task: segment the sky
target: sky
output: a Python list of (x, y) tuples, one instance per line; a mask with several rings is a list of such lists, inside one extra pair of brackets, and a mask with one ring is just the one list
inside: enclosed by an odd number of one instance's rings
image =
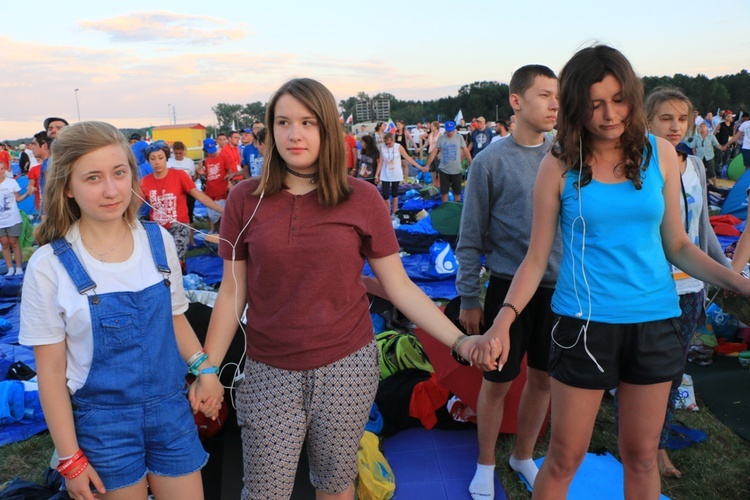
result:
[(576, 51), (595, 42), (610, 44), (625, 53), (640, 76), (705, 75), (709, 77), (736, 73), (750, 66), (750, 36), (738, 40), (735, 34), (750, 23), (750, 2), (746, 0), (660, 2), (640, 0), (562, 0), (376, 1), (307, 0), (218, 2), (186, 0), (167, 0), (116, 2), (69, 0), (54, 2), (15, 2), (4, 8), (0, 41), (0, 140), (28, 137), (39, 131), (46, 116), (63, 116), (71, 122), (82, 120), (103, 120), (125, 129), (180, 123), (217, 124), (211, 108), (218, 103), (266, 102), (275, 89), (292, 77), (310, 77), (322, 81), (339, 101), (363, 91), (371, 95), (385, 91), (401, 99), (428, 100), (455, 95), (462, 85), (485, 80), (508, 82), (515, 68), (532, 63), (545, 64), (557, 72)]

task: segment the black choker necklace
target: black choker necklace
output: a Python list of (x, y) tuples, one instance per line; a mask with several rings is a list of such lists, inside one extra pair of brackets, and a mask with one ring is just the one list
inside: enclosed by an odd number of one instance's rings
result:
[(285, 164), (285, 169), (286, 171), (294, 176), (305, 179), (310, 179), (310, 184), (315, 184), (318, 173), (316, 172), (311, 173), (307, 174), (303, 174), (295, 171), (291, 169), (286, 165)]

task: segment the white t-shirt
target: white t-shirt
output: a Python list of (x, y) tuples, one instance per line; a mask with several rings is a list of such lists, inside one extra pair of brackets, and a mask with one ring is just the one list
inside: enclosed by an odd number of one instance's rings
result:
[(394, 142), (390, 148), (384, 144), (380, 146), (380, 153), (382, 160), (382, 165), (380, 173), (380, 180), (388, 182), (399, 182), (403, 180), (403, 172), (401, 164), (401, 155), (399, 149), (400, 145)]
[[(87, 378), (93, 359), (93, 340), (88, 298), (79, 293), (59, 259), (55, 256), (51, 245), (47, 244), (38, 249), (30, 258), (23, 284), (19, 343), (28, 346), (57, 344), (66, 341), (67, 370), (66, 375), (68, 388), (71, 394), (83, 386)], [(133, 230), (135, 244), (133, 253), (126, 261), (119, 263), (103, 263), (90, 255), (81, 242), (78, 223), (71, 227), (66, 237), (83, 266), (97, 285), (96, 294), (126, 291), (139, 291), (163, 280), (163, 276), (157, 269), (151, 253), (146, 232), (141, 223), (137, 222)], [(160, 228), (171, 272), (169, 278), (171, 282), (172, 315), (184, 314), (189, 305), (184, 291), (180, 265), (173, 239), (166, 230)]]
[(20, 187), (16, 180), (11, 178), (5, 178), (0, 184), (0, 228), (8, 228), (23, 222), (16, 201), (15, 194), (21, 191)]
[[(700, 219), (703, 206), (704, 189), (696, 172), (696, 168), (704, 169), (701, 159), (689, 154), (685, 171), (682, 175), (682, 182), (685, 192), (685, 196), (680, 195), (681, 221), (685, 226), (685, 197), (687, 198), (688, 208), (688, 237), (695, 245), (699, 246), (699, 231)], [(673, 265), (672, 270), (678, 295), (700, 292), (704, 287), (703, 282), (688, 275)]]
[(743, 123), (737, 130), (743, 133), (743, 137), (741, 149), (750, 149), (750, 120)]
[(168, 168), (186, 171), (192, 180), (195, 176), (196, 171), (195, 164), (192, 159), (186, 157), (179, 161), (174, 158), (175, 157), (170, 157), (167, 163)]

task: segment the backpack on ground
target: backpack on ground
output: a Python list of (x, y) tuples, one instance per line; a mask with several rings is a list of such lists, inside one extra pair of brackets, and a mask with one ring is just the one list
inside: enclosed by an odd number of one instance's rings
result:
[(380, 354), (380, 362), (381, 380), (391, 375), (396, 372), (409, 368), (415, 368), (429, 372), (435, 372), (421, 344), (415, 335), (407, 333), (401, 333), (390, 330), (378, 334), (376, 338)]

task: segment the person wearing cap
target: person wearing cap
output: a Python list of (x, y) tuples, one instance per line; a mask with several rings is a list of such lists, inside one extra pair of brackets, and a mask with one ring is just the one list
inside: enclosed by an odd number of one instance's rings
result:
[(62, 128), (68, 125), (67, 120), (57, 117), (48, 117), (43, 121), (44, 128), (47, 134), (50, 139), (54, 139)]
[(477, 128), (471, 132), (470, 137), (469, 152), (475, 157), (492, 142), (492, 133), (486, 126), (486, 121), (484, 117), (481, 116), (476, 119)]
[(247, 127), (240, 130), (241, 136), (240, 143), (238, 147), (241, 159), (246, 146), (253, 143), (253, 130), (251, 127)]
[[(262, 156), (259, 150), (257, 140), (254, 129), (247, 128), (243, 130), (242, 141), (245, 141), (247, 135), (251, 141), (244, 145), (240, 143), (240, 147), (242, 162), (241, 161), (242, 167), (243, 178), (256, 177), (260, 175), (261, 165), (258, 161), (262, 162)], [(263, 129), (260, 127), (259, 131)], [(248, 133), (245, 131), (251, 131)]]
[[(58, 134), (69, 123), (65, 119), (58, 117), (49, 117), (44, 120), (43, 125), (49, 139), (51, 148), (51, 142), (56, 138)], [(39, 183), (40, 181), (39, 187), (40, 195), (43, 201), (43, 195), (46, 179), (46, 172), (47, 172), (49, 157), (42, 162)], [(40, 215), (43, 209), (43, 204), (40, 208)]]
[(134, 133), (130, 135), (129, 139), (129, 143), (131, 146), (136, 143), (142, 139), (141, 135), (137, 133)]
[(464, 139), (460, 134), (456, 133), (456, 123), (453, 121), (448, 121), (444, 123), (445, 133), (439, 137), (436, 143), (436, 147), (431, 151), (423, 171), (428, 171), (438, 152), (441, 152), (441, 161), (437, 169), (442, 202), (444, 203), (448, 201), (448, 194), (449, 190), (453, 192), (455, 202), (460, 202), (463, 177), (463, 173), (461, 161), (463, 155), (471, 162), (472, 157)]
[[(219, 152), (217, 143), (213, 138), (208, 138), (203, 141), (203, 149), (206, 155), (203, 161), (203, 165), (199, 172), (201, 175), (205, 175), (206, 181), (204, 187), (204, 194), (210, 198), (219, 206), (224, 207), (226, 202), (228, 192), (231, 186), (227, 179), (229, 172), (225, 164), (219, 157)], [(221, 215), (222, 214), (207, 207), (207, 213), (209, 220), (211, 233), (218, 232)]]

